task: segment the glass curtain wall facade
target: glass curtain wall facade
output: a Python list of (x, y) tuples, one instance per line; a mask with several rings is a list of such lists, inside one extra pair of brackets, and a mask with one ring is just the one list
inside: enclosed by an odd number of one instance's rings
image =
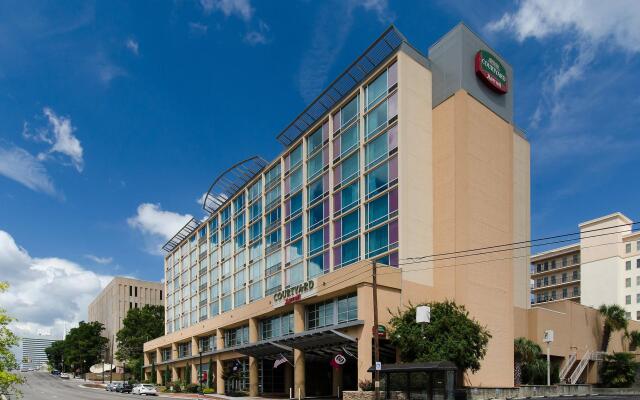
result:
[(397, 64), (392, 60), (314, 128), (288, 147), (286, 151), (219, 208), (187, 239), (165, 258), (165, 276), (167, 288), (166, 333), (174, 332), (319, 276), (364, 259), (377, 259), (381, 263), (394, 266), (398, 265), (398, 111)]

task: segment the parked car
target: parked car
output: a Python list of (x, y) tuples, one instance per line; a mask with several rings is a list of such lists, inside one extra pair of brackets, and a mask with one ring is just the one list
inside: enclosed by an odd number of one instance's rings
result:
[(71, 375), (67, 373), (62, 373), (59, 375), (61, 379), (70, 379), (71, 377)]
[(105, 390), (108, 391), (115, 391), (116, 385), (116, 383), (109, 383), (105, 386)]
[(132, 394), (145, 395), (150, 395), (157, 396), (157, 392), (155, 386), (150, 384), (138, 384), (133, 388), (132, 393)]
[(62, 373), (58, 370), (55, 369), (51, 371), (51, 374), (55, 376), (58, 376)]
[(117, 387), (116, 388), (116, 392), (125, 393), (131, 393), (133, 387), (130, 383), (126, 382), (122, 383), (118, 383)]

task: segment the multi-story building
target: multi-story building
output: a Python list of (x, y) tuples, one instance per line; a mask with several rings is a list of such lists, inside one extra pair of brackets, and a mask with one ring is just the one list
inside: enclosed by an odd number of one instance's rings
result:
[(31, 368), (38, 369), (47, 364), (48, 360), (45, 349), (51, 346), (51, 344), (56, 340), (41, 338), (35, 338), (23, 337), (21, 340), (22, 354), (21, 363), (21, 368)]
[(164, 305), (164, 299), (163, 294), (164, 288), (161, 282), (152, 282), (122, 277), (115, 277), (97, 296), (88, 307), (88, 322), (96, 321), (101, 322), (104, 326), (103, 336), (109, 339), (109, 352), (107, 359), (116, 365), (122, 365), (118, 360), (114, 360), (112, 356), (117, 350), (117, 342), (114, 337), (122, 327), (122, 322), (130, 309), (141, 308), (146, 305)]
[(574, 244), (539, 253), (531, 257), (531, 278), (533, 282), (532, 289), (532, 305), (543, 303), (568, 299), (580, 303), (580, 244)]
[(566, 299), (578, 302), (587, 306), (596, 308), (603, 304), (618, 304), (624, 308), (629, 319), (640, 320), (640, 232), (633, 230), (634, 222), (621, 213), (615, 213), (578, 224), (580, 235), (578, 243), (536, 254), (531, 257), (531, 277), (533, 281), (532, 298), (533, 305)]
[[(277, 137), (286, 149), (271, 163), (255, 156), (233, 166), (213, 182), (203, 205), (210, 215), (204, 222), (192, 220), (165, 245), (166, 335), (144, 344), (147, 377), (154, 370), (158, 381), (185, 379), (188, 368), (194, 382), (200, 371), (213, 375), (218, 393), (243, 390), (254, 396), (272, 393), (314, 396), (338, 395), (338, 390), (357, 389), (358, 381), (371, 379), (373, 329), (372, 296), (372, 260), (378, 263), (380, 325), (387, 325), (392, 308), (425, 301), (451, 299), (465, 306), (493, 335), (480, 372), (467, 376), (467, 383), (496, 387), (513, 386), (513, 343), (517, 321), (525, 319), (529, 304), (527, 250), (504, 250), (496, 257), (467, 252), (455, 258), (430, 256), (529, 240), (529, 142), (513, 125), (513, 73), (508, 63), (462, 23), (429, 48), (427, 56), (411, 45), (394, 26), (389, 28)], [(395, 361), (394, 349), (382, 339), (382, 361)], [(332, 369), (330, 359), (344, 354), (344, 366)], [(276, 367), (273, 360), (284, 358), (290, 362)]]

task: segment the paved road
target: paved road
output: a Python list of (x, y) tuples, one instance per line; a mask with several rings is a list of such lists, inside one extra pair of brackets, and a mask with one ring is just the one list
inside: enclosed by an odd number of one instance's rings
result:
[[(85, 382), (78, 380), (64, 380), (44, 372), (30, 372), (22, 374), (27, 378), (27, 383), (21, 386), (21, 390), (24, 396), (24, 400), (122, 400), (123, 398), (131, 400), (139, 400), (140, 396), (133, 396), (129, 394), (123, 394), (111, 392), (107, 392), (103, 389), (93, 389), (85, 388), (78, 386)], [(167, 397), (161, 397), (161, 399), (167, 399)]]

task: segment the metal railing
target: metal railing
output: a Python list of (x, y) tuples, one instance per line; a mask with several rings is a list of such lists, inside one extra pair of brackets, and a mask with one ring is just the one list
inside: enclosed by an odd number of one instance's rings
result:
[(575, 353), (571, 353), (569, 357), (560, 371), (559, 376), (560, 383), (561, 382), (565, 382), (568, 374), (576, 361), (578, 355), (574, 352)]

